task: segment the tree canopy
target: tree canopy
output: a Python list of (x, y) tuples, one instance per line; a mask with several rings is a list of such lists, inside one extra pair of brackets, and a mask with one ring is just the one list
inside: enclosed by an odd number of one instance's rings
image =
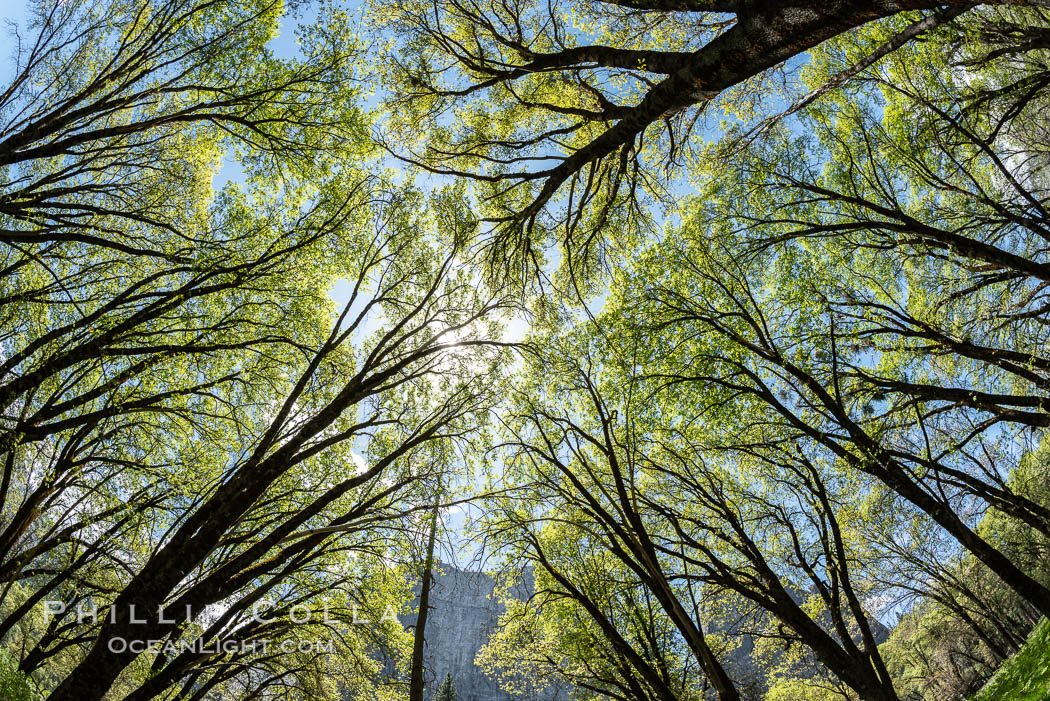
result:
[[(662, 1), (470, 2), (440, 0), (409, 5), (377, 3), (377, 24), (394, 38), (385, 69), (392, 92), (388, 131), (398, 139), (388, 147), (409, 162), (435, 173), (477, 180), (488, 237), (484, 242), (492, 272), (503, 278), (543, 276), (547, 268), (546, 248), (560, 242), (561, 263), (574, 275), (586, 277), (590, 267), (607, 259), (607, 252), (635, 242), (631, 232), (648, 218), (641, 202), (648, 198), (674, 198), (673, 175), (693, 162), (692, 153), (719, 118), (745, 119), (776, 104), (777, 84), (798, 69), (798, 59), (823, 42), (881, 19), (897, 19), (904, 25), (827, 79), (829, 85), (965, 11), (971, 4), (915, 1), (896, 2)], [(423, 120), (436, 127), (422, 132), (415, 127)]]
[(14, 699), (455, 699), (453, 674), (424, 668), (433, 573), (447, 540), (497, 573), (503, 614), (476, 663), (510, 692), (541, 694), (557, 686), (579, 700), (961, 699), (977, 691), (1050, 612), (1050, 479), (1044, 431), (1050, 425), (1048, 143), (1050, 12), (1039, 2), (684, 0), (430, 0), (421, 3), (251, 0), (34, 0), (17, 26), (0, 104), (0, 697)]

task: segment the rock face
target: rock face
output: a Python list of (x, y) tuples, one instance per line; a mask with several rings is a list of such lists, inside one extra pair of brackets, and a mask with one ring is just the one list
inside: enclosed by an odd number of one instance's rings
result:
[[(496, 628), (503, 607), (492, 596), (495, 582), (483, 573), (461, 570), (449, 565), (441, 565), (442, 573), (436, 576), (430, 595), (431, 607), (426, 629), (427, 646), (425, 656), (427, 694), (432, 694), (448, 672), (452, 674), (458, 693), (458, 701), (565, 701), (568, 697), (564, 692), (556, 690), (530, 697), (509, 694), (501, 690), (497, 682), (489, 678), (474, 663), (475, 656)], [(414, 624), (414, 616), (401, 620), (406, 626)]]
[[(462, 570), (450, 565), (442, 565), (431, 590), (431, 611), (427, 621), (425, 663), (428, 701), (447, 673), (451, 673), (458, 691), (458, 701), (569, 701), (569, 691), (563, 688), (554, 688), (533, 696), (511, 695), (501, 690), (499, 685), (474, 664), (475, 657), (497, 625), (504, 608), (492, 596), (495, 584), (492, 578), (483, 573)], [(760, 699), (765, 695), (768, 672), (753, 658), (754, 642), (745, 634), (739, 647), (723, 661), (729, 673), (736, 680), (745, 699)], [(705, 625), (706, 632), (741, 630), (732, 616)], [(872, 622), (877, 642), (884, 642), (890, 632), (877, 621)], [(527, 598), (530, 592), (523, 586), (521, 591), (515, 592), (517, 598)], [(402, 623), (407, 627), (415, 624), (414, 616), (402, 618)], [(800, 601), (805, 597), (797, 592), (796, 597)]]

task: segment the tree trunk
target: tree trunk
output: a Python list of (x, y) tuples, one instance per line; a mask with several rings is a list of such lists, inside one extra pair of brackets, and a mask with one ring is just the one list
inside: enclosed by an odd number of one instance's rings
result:
[(414, 633), (413, 651), (410, 676), (409, 701), (423, 701), (424, 681), (424, 663), (423, 656), (426, 643), (425, 636), (425, 631), (429, 610), (429, 596), (432, 583), (433, 555), (435, 546), (438, 514), (438, 508), (436, 503), (432, 513), (421, 587), (419, 608)]

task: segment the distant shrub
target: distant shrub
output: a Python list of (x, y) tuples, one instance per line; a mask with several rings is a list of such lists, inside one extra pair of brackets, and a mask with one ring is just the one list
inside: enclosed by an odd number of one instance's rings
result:
[(4, 650), (0, 647), (0, 698), (4, 701), (37, 701), (38, 697), (28, 677), (19, 670), (16, 661)]

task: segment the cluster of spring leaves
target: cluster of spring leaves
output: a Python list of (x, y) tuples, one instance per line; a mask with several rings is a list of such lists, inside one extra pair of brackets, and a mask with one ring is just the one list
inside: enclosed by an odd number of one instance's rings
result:
[[(599, 293), (605, 281), (601, 271), (617, 263), (619, 255), (638, 246), (653, 226), (652, 213), (675, 199), (673, 190), (686, 154), (699, 142), (704, 113), (676, 114), (638, 140), (629, 156), (618, 152), (591, 166), (546, 207), (534, 212), (532, 204), (544, 190), (544, 181), (520, 174), (554, 168), (561, 159), (586, 147), (650, 89), (677, 59), (713, 40), (727, 25), (724, 15), (707, 12), (639, 12), (625, 6), (569, 0), (565, 2), (497, 2), (371, 3), (368, 20), (384, 51), (377, 78), (388, 92), (389, 113), (380, 126), (381, 138), (393, 152), (442, 176), (484, 174), (474, 185), (486, 236), (480, 243), (488, 273), (507, 279), (526, 281), (549, 278), (561, 290), (574, 286), (588, 296)], [(725, 94), (726, 105), (740, 106), (738, 89)], [(525, 239), (511, 234), (524, 213)], [(738, 87), (745, 95), (763, 94), (750, 83)], [(581, 64), (578, 69), (566, 70), (564, 61)], [(549, 68), (532, 71), (533, 63)]]

